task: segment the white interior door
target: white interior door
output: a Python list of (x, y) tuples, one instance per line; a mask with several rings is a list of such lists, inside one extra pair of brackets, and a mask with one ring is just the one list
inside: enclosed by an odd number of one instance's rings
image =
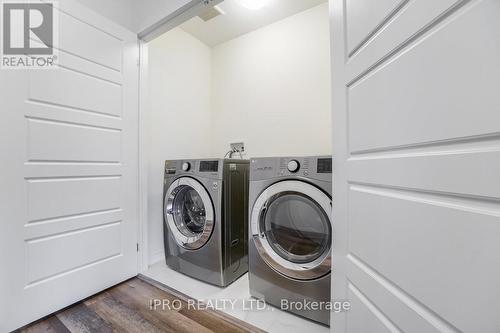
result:
[(500, 332), (500, 326), (500, 163), (500, 0), (416, 0), (412, 1), (396, 0), (332, 0), (332, 12), (334, 60), (334, 143), (335, 167), (333, 278), (334, 299), (351, 299), (352, 311), (333, 316), (332, 323), (334, 332)]
[(59, 1), (60, 50), (59, 57), (60, 68), (52, 70), (32, 70), (0, 71), (0, 124), (1, 188), (0, 197), (2, 276), (0, 332), (8, 332), (137, 274), (138, 184), (138, 49), (136, 36), (73, 1)]

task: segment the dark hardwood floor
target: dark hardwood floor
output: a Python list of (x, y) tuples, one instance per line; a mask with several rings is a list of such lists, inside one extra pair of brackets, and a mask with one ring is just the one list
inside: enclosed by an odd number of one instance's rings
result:
[[(216, 311), (206, 310), (197, 310), (189, 308), (184, 296), (175, 296), (170, 292), (158, 288), (147, 282), (134, 278), (53, 315), (18, 331), (24, 333), (86, 333), (97, 332), (101, 333), (114, 332), (134, 333), (167, 332), (225, 333), (234, 332), (263, 332), (243, 322)], [(180, 300), (182, 308), (175, 310), (162, 309), (152, 310), (150, 306), (152, 299)]]

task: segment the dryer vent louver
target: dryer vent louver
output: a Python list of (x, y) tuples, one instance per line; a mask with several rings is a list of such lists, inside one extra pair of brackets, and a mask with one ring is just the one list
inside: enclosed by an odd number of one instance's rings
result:
[(217, 6), (215, 6), (208, 9), (199, 15), (197, 16), (199, 17), (206, 22), (220, 15), (224, 15), (225, 14), (224, 11)]

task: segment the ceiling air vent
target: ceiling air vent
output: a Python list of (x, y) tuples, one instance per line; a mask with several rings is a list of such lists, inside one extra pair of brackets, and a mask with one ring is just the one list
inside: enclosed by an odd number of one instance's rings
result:
[(224, 15), (225, 14), (224, 11), (217, 6), (215, 6), (208, 9), (202, 13), (197, 17), (199, 17), (206, 22), (220, 15)]

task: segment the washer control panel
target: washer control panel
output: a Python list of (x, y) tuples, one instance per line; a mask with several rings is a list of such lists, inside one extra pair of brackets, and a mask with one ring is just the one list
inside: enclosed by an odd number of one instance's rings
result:
[(224, 161), (215, 159), (211, 160), (203, 160), (188, 159), (184, 160), (169, 160), (165, 161), (165, 177), (173, 177), (185, 175), (195, 177), (193, 176), (198, 176), (206, 178), (215, 179), (221, 179), (223, 175), (223, 166)]

